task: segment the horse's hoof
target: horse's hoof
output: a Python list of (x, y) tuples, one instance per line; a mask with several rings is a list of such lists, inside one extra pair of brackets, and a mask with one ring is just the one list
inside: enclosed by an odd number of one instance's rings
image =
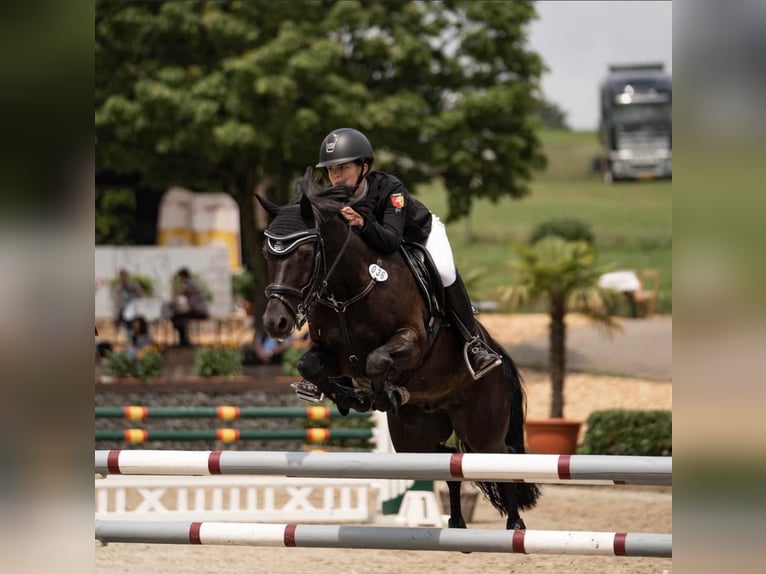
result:
[(506, 528), (508, 530), (527, 530), (524, 521), (520, 518), (514, 520), (509, 518), (507, 521)]
[(339, 412), (342, 416), (347, 416), (350, 410), (350, 407), (336, 403), (336, 406)]
[(450, 517), (448, 520), (448, 528), (460, 528), (465, 529), (468, 527), (467, 526), (463, 518), (458, 519), (454, 519)]

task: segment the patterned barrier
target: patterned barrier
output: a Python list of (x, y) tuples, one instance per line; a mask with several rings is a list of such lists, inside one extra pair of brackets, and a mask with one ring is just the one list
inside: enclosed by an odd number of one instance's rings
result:
[[(181, 407), (143, 406), (132, 405), (128, 406), (96, 406), (95, 411), (95, 418), (120, 418), (133, 421), (141, 421), (151, 418), (215, 418), (220, 420), (229, 421), (245, 418), (304, 418), (310, 420), (326, 420), (341, 416), (337, 409), (324, 406), (292, 407), (241, 407), (225, 405), (215, 406)], [(371, 414), (351, 411), (345, 417), (358, 417), (369, 418)]]
[(105, 430), (95, 430), (95, 441), (123, 441), (134, 444), (150, 441), (194, 441), (198, 440), (217, 441), (228, 443), (241, 440), (303, 440), (309, 442), (323, 442), (333, 439), (372, 439), (376, 434), (373, 429), (340, 429), (318, 428), (296, 429), (239, 429), (229, 428), (186, 430), (165, 430), (133, 428), (129, 429)]
[(403, 479), (439, 480), (552, 482), (561, 483), (672, 485), (672, 458), (631, 456), (447, 453), (403, 453), (331, 452), (325, 453), (250, 451), (99, 450), (95, 452), (95, 472), (101, 474), (205, 475), (225, 474), (278, 475), (300, 477)]
[(282, 546), (287, 547), (344, 548), (518, 553), (533, 554), (565, 554), (671, 558), (672, 554), (672, 535), (647, 533), (545, 531), (523, 530), (497, 530), (313, 525), (175, 521), (171, 522), (96, 520), (95, 539), (105, 542), (223, 545)]

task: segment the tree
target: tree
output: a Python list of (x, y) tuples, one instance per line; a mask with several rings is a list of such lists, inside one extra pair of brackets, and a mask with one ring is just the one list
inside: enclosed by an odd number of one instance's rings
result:
[(290, 199), (293, 179), (315, 160), (320, 140), (333, 127), (349, 125), (365, 130), (377, 148), (377, 166), (396, 172), (411, 187), (441, 176), (449, 193), (449, 220), (468, 215), (474, 199), (527, 195), (532, 171), (545, 165), (536, 131), (541, 60), (525, 47), (525, 26), (535, 14), (532, 2), (487, 2), (331, 1), (278, 2), (257, 0), (246, 2), (98, 2), (96, 9), (96, 168), (118, 174), (140, 174), (142, 185), (159, 190), (174, 184), (197, 190), (229, 192), (240, 204), (244, 255), (258, 283), (264, 276), (252, 196), (256, 186), (278, 203)]
[(566, 113), (555, 103), (544, 98), (540, 103), (539, 111), (538, 112), (542, 125), (547, 128), (557, 130), (571, 130), (567, 122)]
[(521, 245), (511, 265), (517, 275), (514, 284), (503, 288), (500, 293), (500, 300), (516, 309), (525, 304), (542, 300), (547, 303), (550, 318), (549, 335), (549, 371), (552, 393), (550, 416), (558, 419), (564, 416), (564, 385), (566, 373), (566, 314), (570, 311), (578, 311), (603, 326), (609, 331), (617, 327), (612, 315), (616, 307), (615, 292), (598, 287), (598, 279), (608, 268), (596, 265), (596, 252), (588, 243), (579, 241), (571, 242), (556, 236), (548, 236), (531, 245)]

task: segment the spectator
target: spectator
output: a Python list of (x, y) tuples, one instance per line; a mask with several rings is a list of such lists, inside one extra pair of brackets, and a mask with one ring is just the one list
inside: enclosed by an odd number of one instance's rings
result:
[(113, 289), (112, 294), (114, 305), (115, 328), (119, 329), (120, 324), (125, 325), (129, 332), (130, 330), (129, 322), (124, 317), (125, 308), (130, 301), (144, 296), (144, 292), (141, 286), (134, 280), (130, 278), (127, 269), (120, 269), (117, 281)]
[(129, 352), (131, 356), (135, 357), (138, 352), (142, 349), (153, 345), (154, 343), (150, 335), (147, 320), (142, 316), (138, 316), (131, 321), (131, 329), (132, 333), (130, 339), (130, 347)]
[(250, 365), (281, 364), (283, 354), (293, 345), (296, 340), (296, 336), (291, 336), (281, 342), (270, 337), (264, 329), (256, 332), (252, 343), (243, 346), (243, 364)]
[(183, 347), (191, 347), (188, 337), (188, 320), (193, 319), (207, 319), (209, 315), (208, 305), (204, 289), (193, 279), (187, 268), (182, 268), (175, 274), (178, 282), (172, 294), (171, 301), (171, 320), (179, 335), (179, 345)]

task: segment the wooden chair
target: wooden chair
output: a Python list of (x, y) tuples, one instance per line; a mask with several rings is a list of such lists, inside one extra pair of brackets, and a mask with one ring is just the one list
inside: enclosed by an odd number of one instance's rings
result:
[(659, 293), (660, 273), (659, 269), (648, 269), (637, 272), (641, 285), (640, 290), (632, 293), (633, 309), (633, 313), (634, 317), (643, 317), (647, 318), (653, 316), (655, 312)]

